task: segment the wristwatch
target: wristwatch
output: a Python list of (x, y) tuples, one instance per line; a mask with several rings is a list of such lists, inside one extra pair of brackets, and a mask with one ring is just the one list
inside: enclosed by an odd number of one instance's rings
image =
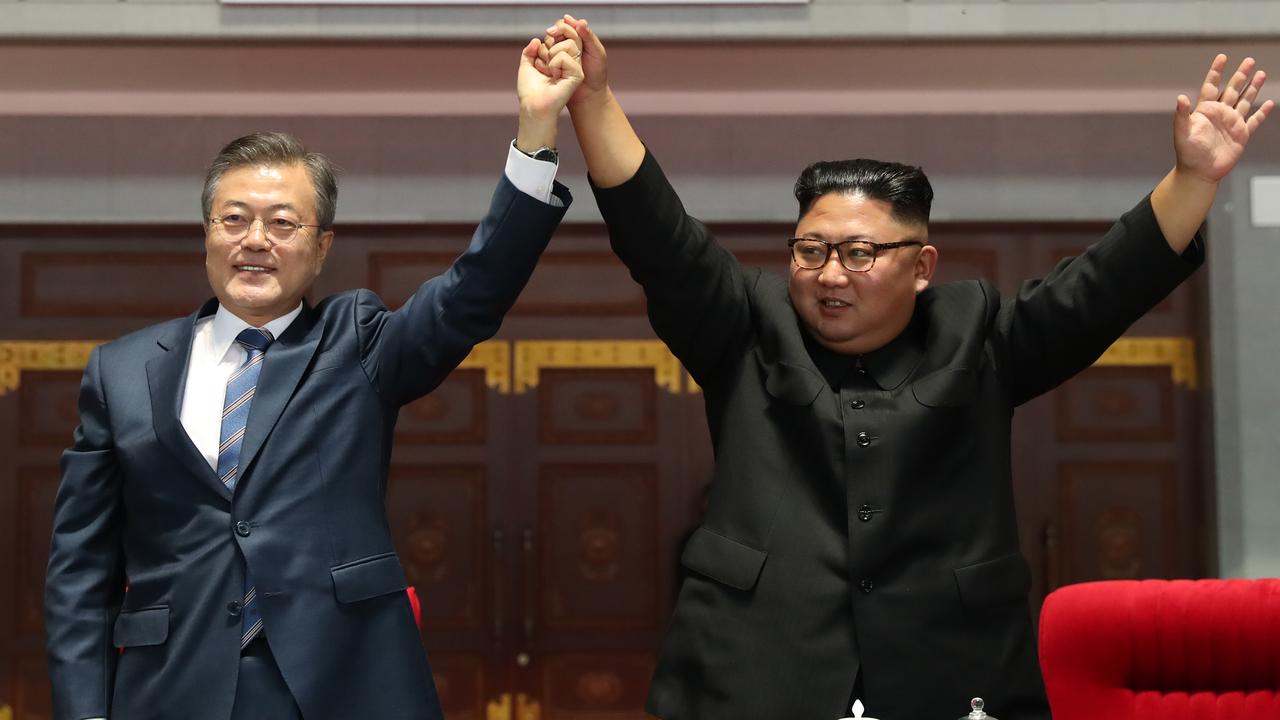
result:
[(531, 158), (541, 161), (554, 163), (558, 163), (558, 151), (554, 148), (546, 146), (542, 146), (533, 152), (527, 152), (521, 149), (517, 145), (516, 149)]

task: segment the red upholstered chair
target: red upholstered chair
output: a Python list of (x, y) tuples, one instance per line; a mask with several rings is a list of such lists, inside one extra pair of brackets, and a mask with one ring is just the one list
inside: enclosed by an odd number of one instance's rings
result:
[(1054, 720), (1275, 720), (1280, 718), (1280, 579), (1260, 580), (1157, 580), (1096, 582), (1064, 587), (1050, 594), (1043, 607), (1040, 624), (1040, 660)]

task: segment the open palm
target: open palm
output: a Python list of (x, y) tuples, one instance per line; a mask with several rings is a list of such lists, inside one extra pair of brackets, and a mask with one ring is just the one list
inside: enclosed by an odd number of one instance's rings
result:
[(1235, 167), (1251, 137), (1275, 106), (1273, 101), (1268, 100), (1250, 114), (1266, 76), (1262, 71), (1254, 72), (1254, 60), (1247, 57), (1219, 92), (1219, 87), (1228, 58), (1220, 54), (1214, 60), (1202, 86), (1194, 110), (1186, 95), (1179, 95), (1174, 125), (1174, 144), (1179, 168), (1211, 182), (1218, 182)]

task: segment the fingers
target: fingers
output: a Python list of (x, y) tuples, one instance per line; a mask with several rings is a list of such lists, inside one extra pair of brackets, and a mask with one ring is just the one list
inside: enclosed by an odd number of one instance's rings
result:
[(1177, 98), (1176, 103), (1174, 119), (1174, 129), (1175, 137), (1186, 137), (1190, 123), (1191, 101), (1187, 95), (1180, 94)]
[(572, 43), (574, 54), (580, 55), (582, 51), (582, 42), (578, 30), (565, 19), (557, 21), (552, 27), (547, 28), (544, 44), (552, 48), (563, 43)]
[(1219, 95), (1218, 87), (1222, 78), (1222, 74), (1227, 62), (1227, 56), (1224, 54), (1218, 54), (1214, 59), (1202, 85), (1198, 98), (1198, 102), (1207, 102), (1216, 101)]
[(536, 38), (532, 38), (523, 49), (521, 53), (520, 63), (522, 66), (527, 65), (534, 65), (540, 54), (540, 48), (543, 47), (541, 42)]
[(550, 67), (552, 71), (552, 77), (559, 78), (582, 79), (584, 75), (579, 59), (570, 53), (563, 52), (554, 56), (550, 62)]
[(1232, 74), (1218, 99), (1222, 103), (1229, 106), (1235, 106), (1242, 96), (1242, 91), (1251, 84), (1249, 78), (1254, 68), (1254, 58), (1246, 57), (1241, 63), (1236, 72)]
[(1246, 124), (1250, 135), (1254, 133), (1276, 107), (1275, 101), (1267, 100), (1258, 109), (1248, 120)]

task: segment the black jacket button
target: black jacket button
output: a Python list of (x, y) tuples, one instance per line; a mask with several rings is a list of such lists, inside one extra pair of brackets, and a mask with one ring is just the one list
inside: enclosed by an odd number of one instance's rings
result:
[(871, 443), (871, 439), (869, 435), (865, 432), (859, 432), (857, 436), (857, 442), (858, 446), (863, 448), (868, 447)]
[(248, 523), (244, 521), (238, 521), (235, 525), (235, 530), (236, 534), (242, 537), (248, 537), (251, 533), (251, 529)]
[(868, 505), (863, 504), (858, 511), (858, 517), (860, 521), (867, 522), (873, 518), (873, 509)]
[(865, 406), (865, 402), (860, 399), (856, 399), (849, 403), (850, 408), (854, 410), (862, 410)]
[(859, 583), (859, 589), (864, 593), (870, 593), (873, 589), (874, 586), (872, 581), (869, 579), (862, 579)]
[(240, 602), (236, 601), (232, 601), (227, 604), (228, 615), (234, 618), (240, 616), (242, 612), (242, 606)]

